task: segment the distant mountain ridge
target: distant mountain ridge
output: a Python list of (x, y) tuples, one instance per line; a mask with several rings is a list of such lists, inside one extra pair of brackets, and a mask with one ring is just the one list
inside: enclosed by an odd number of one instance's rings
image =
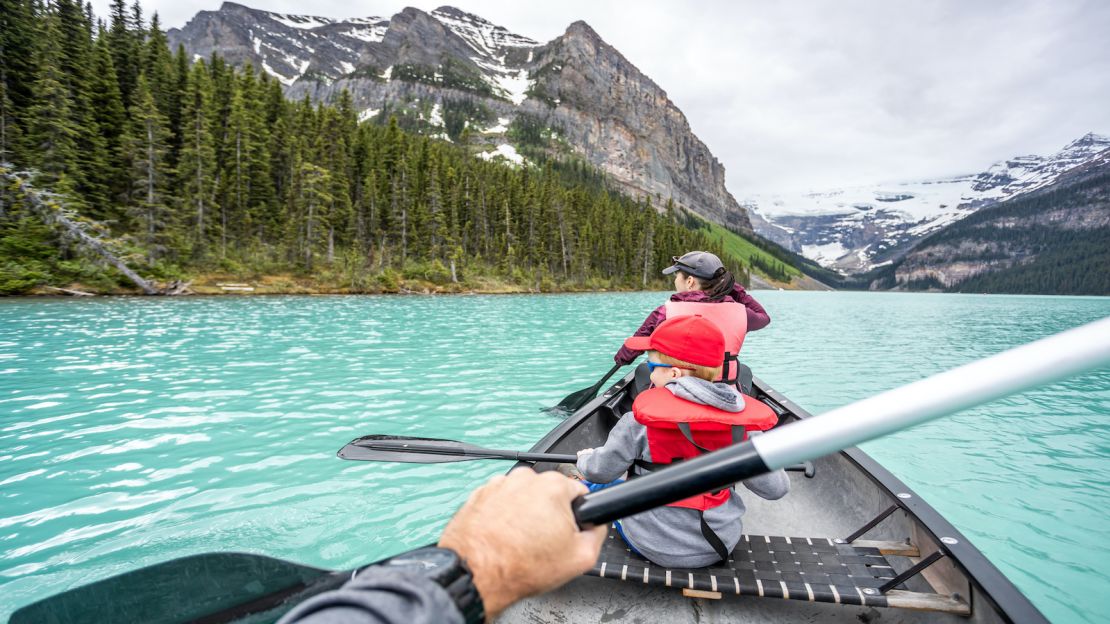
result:
[(938, 289), (971, 292), (1110, 295), (1110, 150), (1103, 150), (1092, 158), (1063, 171), (1050, 183), (988, 207), (925, 238), (889, 268), (891, 272), (882, 278), (891, 283), (877, 285), (902, 289)]
[(755, 198), (745, 201), (757, 233), (828, 267), (849, 273), (863, 272), (896, 261), (923, 238), (986, 207), (1019, 197), (1054, 184), (1069, 172), (1105, 157), (1110, 151), (1110, 137), (1090, 133), (1074, 141), (1052, 156), (1019, 156), (997, 163), (981, 173), (947, 179), (836, 189), (820, 192)]
[(406, 128), (446, 139), (485, 146), (481, 157), (520, 163), (532, 153), (577, 157), (607, 173), (621, 189), (634, 195), (650, 197), (659, 209), (669, 200), (721, 225), (751, 231), (749, 216), (725, 187), (725, 168), (693, 133), (683, 113), (670, 101), (665, 92), (583, 22), (572, 23), (564, 34), (544, 44), (452, 7), (441, 7), (429, 13), (410, 7), (389, 18), (371, 17), (336, 20), (326, 18), (273, 13), (226, 1), (218, 11), (201, 11), (182, 28), (167, 32), (170, 47), (181, 45), (196, 59), (216, 53), (235, 65), (250, 63), (281, 82), (289, 98), (305, 97), (334, 102), (342, 90), (348, 90), (363, 120), (382, 120), (389, 115), (397, 116)]

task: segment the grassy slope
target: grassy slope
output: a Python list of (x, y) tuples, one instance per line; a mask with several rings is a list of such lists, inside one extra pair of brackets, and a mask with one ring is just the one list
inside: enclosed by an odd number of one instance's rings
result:
[[(722, 245), (727, 252), (743, 260), (747, 268), (751, 268), (751, 261), (753, 257), (757, 257), (768, 263), (781, 263), (785, 265), (787, 273), (793, 278), (799, 278), (803, 275), (801, 271), (795, 267), (781, 261), (743, 237), (719, 225), (705, 222), (709, 237)], [(752, 269), (754, 273), (766, 277), (759, 269)]]

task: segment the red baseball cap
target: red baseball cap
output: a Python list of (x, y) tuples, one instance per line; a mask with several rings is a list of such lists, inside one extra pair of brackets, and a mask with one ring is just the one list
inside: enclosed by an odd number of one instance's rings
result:
[(623, 344), (630, 349), (640, 351), (654, 350), (681, 361), (702, 366), (714, 367), (722, 365), (724, 356), (725, 340), (721, 331), (714, 323), (699, 315), (686, 315), (667, 319), (657, 327), (651, 335), (630, 337)]

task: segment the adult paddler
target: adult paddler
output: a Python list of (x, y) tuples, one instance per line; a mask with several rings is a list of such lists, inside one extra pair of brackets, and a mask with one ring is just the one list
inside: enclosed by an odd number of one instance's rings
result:
[[(676, 291), (665, 304), (655, 309), (646, 319), (634, 335), (645, 336), (652, 334), (656, 327), (668, 318), (683, 315), (700, 315), (714, 322), (725, 336), (727, 354), (721, 378), (747, 386), (737, 377), (747, 377), (739, 374), (740, 368), (736, 359), (747, 332), (761, 329), (770, 323), (769, 316), (762, 306), (738, 283), (716, 255), (703, 251), (693, 251), (672, 259), (674, 263), (661, 272), (665, 275), (674, 274), (674, 285)], [(614, 357), (615, 362), (622, 365), (629, 364), (642, 353), (622, 346)]]

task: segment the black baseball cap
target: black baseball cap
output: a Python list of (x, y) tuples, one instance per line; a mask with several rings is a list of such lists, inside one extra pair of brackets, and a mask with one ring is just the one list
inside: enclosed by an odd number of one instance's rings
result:
[(674, 264), (661, 272), (666, 276), (680, 270), (687, 274), (704, 279), (712, 279), (717, 271), (723, 267), (721, 260), (714, 254), (702, 251), (691, 251), (679, 257), (672, 257)]

